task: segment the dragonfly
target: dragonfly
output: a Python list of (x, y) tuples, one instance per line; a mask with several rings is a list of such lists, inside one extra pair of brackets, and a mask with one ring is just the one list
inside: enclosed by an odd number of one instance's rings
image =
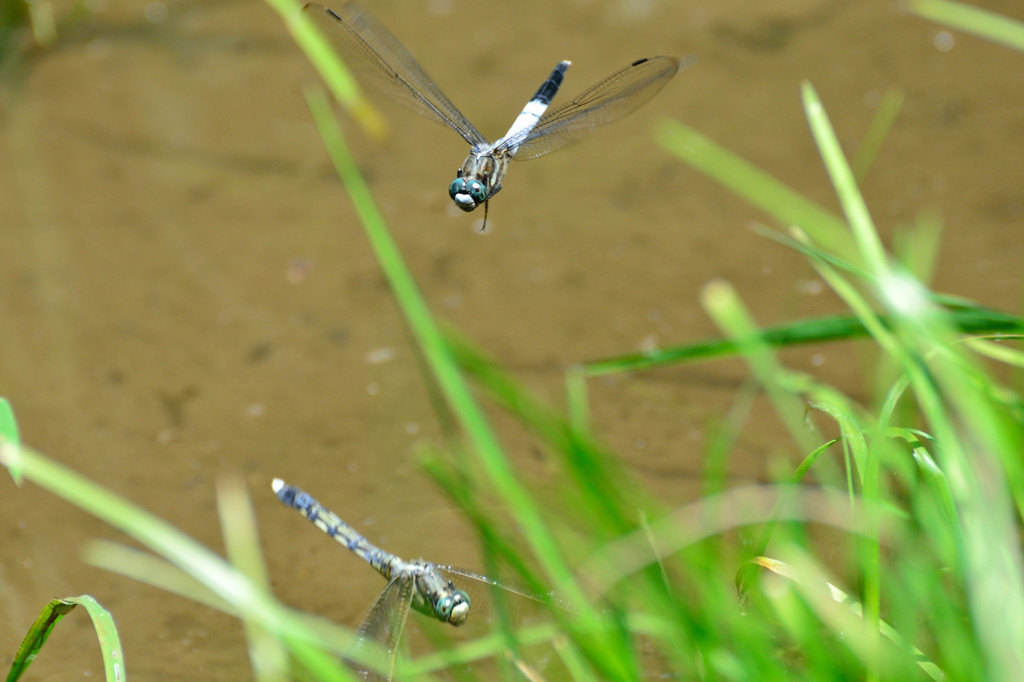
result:
[(510, 159), (527, 160), (540, 157), (581, 141), (599, 128), (623, 118), (656, 95), (688, 63), (671, 56), (655, 56), (638, 59), (595, 84), (570, 101), (549, 111), (548, 107), (561, 86), (571, 61), (561, 61), (527, 103), (504, 136), (492, 143), (458, 110), (405, 47), (390, 32), (354, 3), (348, 2), (337, 11), (315, 3), (305, 5), (304, 10), (317, 24), (358, 76), (400, 104), (457, 132), (470, 146), (470, 151), (449, 187), (449, 195), (457, 207), (468, 212), (484, 204), (486, 222), (489, 200), (499, 193)]
[(301, 513), (321, 530), (368, 563), (389, 582), (376, 600), (358, 631), (358, 642), (372, 641), (377, 643), (386, 656), (383, 666), (384, 674), (368, 669), (353, 661), (349, 661), (365, 679), (381, 682), (390, 682), (394, 667), (395, 653), (411, 607), (427, 616), (457, 627), (463, 625), (470, 615), (471, 601), (467, 592), (454, 586), (453, 577), (464, 578), (505, 590), (536, 601), (541, 599), (515, 587), (503, 584), (486, 576), (449, 566), (437, 565), (422, 559), (406, 561), (375, 546), (353, 528), (302, 489), (275, 478), (271, 488), (281, 502)]

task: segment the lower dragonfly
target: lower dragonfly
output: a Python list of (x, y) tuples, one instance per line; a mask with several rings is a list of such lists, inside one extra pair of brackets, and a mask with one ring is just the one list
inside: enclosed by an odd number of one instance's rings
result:
[(379, 644), (386, 656), (383, 675), (353, 663), (364, 679), (390, 682), (394, 666), (395, 653), (411, 607), (428, 616), (457, 627), (465, 624), (470, 612), (470, 598), (466, 592), (457, 588), (449, 576), (466, 578), (515, 593), (533, 600), (538, 599), (514, 587), (502, 584), (486, 576), (448, 566), (436, 565), (421, 559), (406, 561), (373, 545), (363, 536), (306, 492), (279, 479), (273, 479), (272, 489), (281, 502), (298, 511), (328, 535), (363, 559), (384, 576), (388, 583), (373, 605), (358, 632), (359, 642), (372, 641)]
[(504, 136), (492, 143), (487, 140), (451, 102), (404, 46), (385, 28), (360, 9), (357, 4), (349, 2), (336, 11), (311, 2), (304, 8), (360, 77), (404, 106), (457, 132), (472, 148), (449, 187), (449, 193), (456, 206), (468, 213), (483, 203), (486, 215), (489, 200), (500, 190), (510, 159), (528, 160), (548, 154), (584, 139), (599, 127), (619, 120), (655, 96), (680, 69), (690, 64), (670, 56), (656, 56), (639, 59), (595, 84), (577, 97), (555, 109), (547, 110), (572, 62), (561, 61), (532, 97)]

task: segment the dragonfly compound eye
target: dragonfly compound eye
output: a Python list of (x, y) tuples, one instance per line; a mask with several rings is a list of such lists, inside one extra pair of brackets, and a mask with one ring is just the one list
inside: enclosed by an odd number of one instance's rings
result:
[(465, 623), (468, 617), (470, 608), (470, 599), (467, 593), (461, 590), (456, 590), (454, 594), (453, 604), (450, 615), (447, 619), (452, 625), (459, 626)]
[(446, 596), (438, 600), (435, 605), (435, 612), (439, 618), (447, 621), (455, 604), (455, 601), (452, 597)]
[(468, 183), (462, 178), (457, 178), (449, 185), (449, 193), (452, 199), (460, 209), (468, 212), (474, 210), (483, 200), (477, 200), (475, 196), (472, 184), (479, 184), (478, 182)]
[(486, 188), (482, 182), (478, 181), (473, 181), (468, 184), (468, 191), (472, 199), (478, 204), (484, 203), (487, 197), (487, 193)]
[(461, 178), (457, 178), (452, 181), (449, 187), (449, 193), (452, 199), (455, 200), (457, 195), (466, 193), (466, 181)]

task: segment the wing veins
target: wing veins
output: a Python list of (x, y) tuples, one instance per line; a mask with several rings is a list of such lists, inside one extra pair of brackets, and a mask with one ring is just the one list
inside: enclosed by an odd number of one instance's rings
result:
[(347, 2), (337, 12), (317, 3), (309, 3), (303, 8), (314, 18), (321, 30), (343, 56), (363, 66), (355, 72), (378, 90), (414, 112), (452, 128), (471, 145), (488, 144), (486, 140), (447, 97), (404, 46), (384, 27), (363, 11), (356, 3)]
[(390, 682), (393, 673), (396, 650), (407, 620), (412, 602), (414, 585), (412, 580), (396, 578), (389, 582), (377, 599), (359, 629), (360, 640), (371, 640), (377, 642), (382, 648), (386, 658), (383, 662), (387, 675), (382, 676), (358, 663), (353, 662), (355, 669), (366, 674), (369, 680), (384, 682)]
[(545, 155), (581, 141), (600, 128), (623, 118), (656, 95), (680, 69), (690, 64), (674, 57), (658, 56), (637, 61), (603, 79), (566, 103), (546, 113), (531, 132), (521, 135), (521, 139), (508, 141), (509, 146), (519, 145), (515, 159), (526, 160)]

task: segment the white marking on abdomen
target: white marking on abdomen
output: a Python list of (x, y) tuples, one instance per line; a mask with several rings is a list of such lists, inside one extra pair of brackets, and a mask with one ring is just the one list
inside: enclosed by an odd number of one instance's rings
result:
[(532, 130), (548, 107), (550, 103), (536, 100), (530, 100), (515, 120), (508, 131), (502, 139), (506, 139)]
[[(505, 140), (519, 137), (520, 141), (526, 139), (527, 135), (536, 125), (550, 104), (560, 87), (565, 73), (571, 64), (571, 61), (562, 61), (555, 68), (550, 75), (540, 87), (515, 120), (506, 134), (494, 144), (495, 148)], [(510, 154), (514, 155), (519, 146), (517, 145), (509, 148)]]

